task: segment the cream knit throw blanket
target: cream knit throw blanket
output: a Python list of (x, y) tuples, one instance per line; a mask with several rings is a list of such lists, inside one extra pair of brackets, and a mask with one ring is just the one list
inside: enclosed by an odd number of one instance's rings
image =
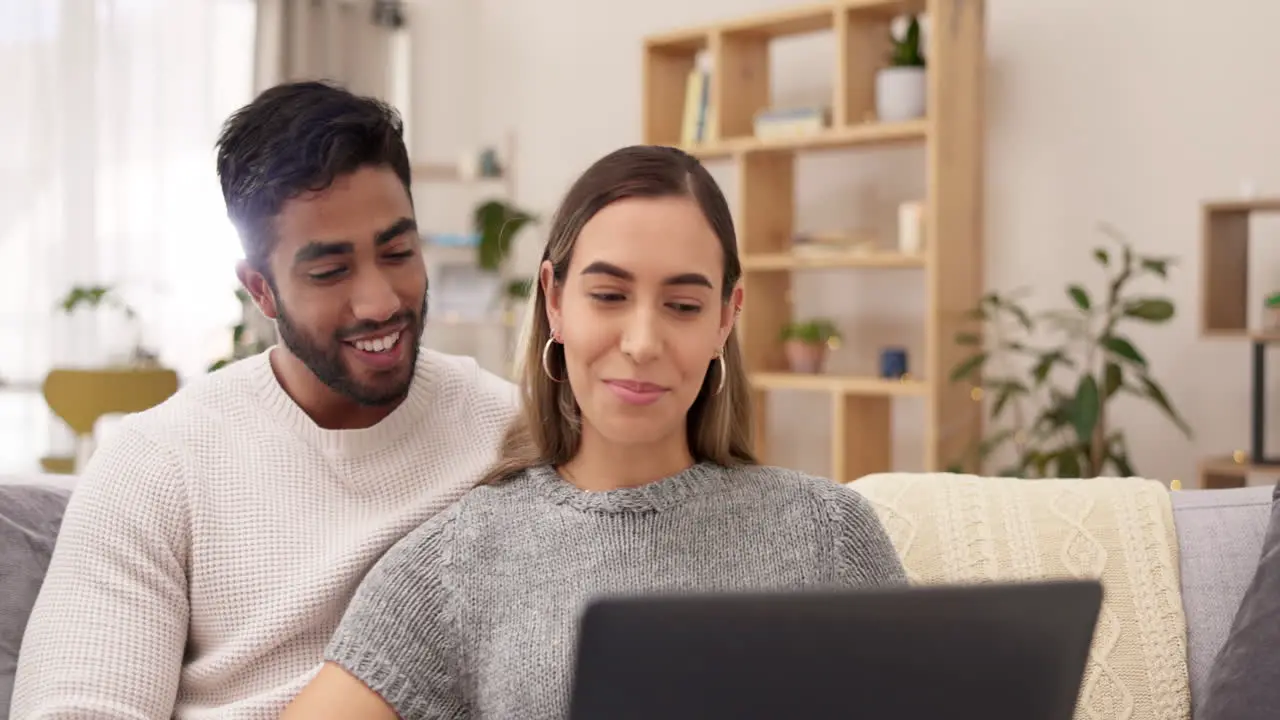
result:
[(1075, 715), (1076, 720), (1185, 720), (1190, 717), (1185, 628), (1180, 593), (1175, 532), (1167, 489), (1155, 481), (1139, 479), (1041, 480), (905, 473), (870, 475), (850, 485), (873, 502), (913, 582), (920, 584), (1073, 577), (1101, 578), (1105, 595)]

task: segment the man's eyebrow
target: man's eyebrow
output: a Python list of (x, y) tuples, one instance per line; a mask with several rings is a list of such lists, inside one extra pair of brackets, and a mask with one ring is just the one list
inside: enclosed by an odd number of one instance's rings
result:
[(375, 237), (375, 245), (379, 246), (383, 245), (408, 232), (416, 231), (417, 227), (415, 220), (404, 216), (387, 228), (379, 232)]
[[(602, 274), (626, 281), (632, 281), (636, 278), (632, 272), (613, 264), (603, 261), (595, 261), (586, 266), (581, 274), (585, 275), (592, 274)], [(681, 273), (664, 279), (662, 284), (671, 286), (680, 285), (695, 285), (710, 288), (714, 287), (710, 279), (701, 273)]]
[[(293, 264), (298, 265), (317, 260), (330, 256), (354, 253), (354, 243), (347, 241), (322, 241), (316, 240), (306, 243), (295, 255)], [(416, 231), (417, 226), (415, 221), (411, 218), (400, 218), (390, 226), (375, 235), (375, 245), (380, 246), (385, 244), (408, 232)]]
[(310, 241), (296, 252), (294, 259), (294, 264), (299, 265), (333, 255), (351, 254), (354, 250), (353, 243), (345, 241)]

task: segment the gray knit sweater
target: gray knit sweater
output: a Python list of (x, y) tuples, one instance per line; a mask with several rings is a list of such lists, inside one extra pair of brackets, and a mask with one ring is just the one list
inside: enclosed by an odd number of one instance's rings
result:
[(834, 482), (783, 469), (759, 466), (730, 469), (702, 463), (673, 476), (639, 488), (589, 493), (568, 484), (551, 467), (536, 468), (505, 484), (477, 488), (394, 546), (364, 579), (325, 655), (387, 699), (402, 718), (562, 718), (568, 712), (578, 616), (587, 600), (599, 594), (665, 591), (801, 589), (825, 586), (868, 586), (905, 583), (904, 571), (873, 510), (859, 494)]

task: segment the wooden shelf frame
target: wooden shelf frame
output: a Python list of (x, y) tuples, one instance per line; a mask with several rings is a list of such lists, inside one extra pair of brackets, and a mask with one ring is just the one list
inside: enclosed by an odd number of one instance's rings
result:
[(1201, 337), (1246, 341), (1252, 346), (1251, 439), (1249, 452), (1237, 451), (1230, 456), (1205, 458), (1200, 464), (1199, 483), (1200, 488), (1244, 487), (1250, 474), (1269, 472), (1280, 475), (1280, 466), (1266, 462), (1262, 446), (1265, 441), (1265, 353), (1267, 346), (1280, 342), (1280, 332), (1249, 327), (1249, 264), (1251, 240), (1250, 226), (1254, 214), (1280, 214), (1280, 197), (1264, 197), (1251, 199), (1214, 200), (1203, 203), (1201, 209)]
[[(953, 339), (983, 292), (985, 0), (835, 0), (651, 36), (644, 42), (642, 123), (644, 143), (679, 146), (687, 77), (703, 51), (711, 56), (709, 139), (685, 150), (704, 160), (723, 159), (733, 162), (738, 174), (737, 227), (748, 300), (738, 329), (757, 409), (756, 448), (767, 463), (769, 454), (764, 430), (770, 392), (788, 390), (828, 393), (832, 404), (832, 476), (841, 483), (893, 468), (892, 412), (894, 399), (916, 397), (925, 403), (923, 468), (934, 472), (959, 459), (982, 432), (982, 404), (973, 401), (968, 386), (946, 382), (950, 370), (966, 353)], [(925, 348), (918, 375), (905, 380), (788, 373), (778, 333), (792, 320), (792, 274), (819, 269), (919, 271), (923, 274)], [(796, 155), (832, 149), (888, 146), (903, 143), (926, 144), (925, 248), (918, 257), (891, 253), (820, 255), (793, 253), (790, 246), (795, 227)], [(753, 137), (753, 116), (770, 103), (769, 51), (775, 38), (812, 33), (834, 33), (837, 51), (832, 84), (830, 128), (811, 136), (764, 140)], [(890, 22), (907, 13), (927, 14), (933, 31), (928, 35), (928, 117), (908, 122), (879, 123), (874, 116), (875, 72), (887, 62)]]
[(1236, 454), (1205, 458), (1200, 462), (1198, 488), (1203, 489), (1223, 489), (1244, 487), (1251, 475), (1268, 475), (1268, 485), (1280, 479), (1280, 464), (1260, 464), (1250, 462), (1243, 451)]
[(1204, 337), (1243, 338), (1276, 334), (1249, 328), (1249, 283), (1250, 227), (1253, 214), (1280, 214), (1280, 198), (1259, 198), (1252, 200), (1225, 200), (1204, 202), (1201, 209), (1201, 249), (1202, 257), (1201, 280), (1201, 330)]

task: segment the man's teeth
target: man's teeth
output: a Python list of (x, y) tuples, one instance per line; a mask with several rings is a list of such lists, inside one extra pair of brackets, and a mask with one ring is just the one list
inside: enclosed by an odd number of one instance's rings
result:
[(400, 332), (396, 332), (383, 337), (363, 340), (357, 340), (352, 343), (356, 348), (366, 352), (383, 352), (395, 346), (400, 336)]

